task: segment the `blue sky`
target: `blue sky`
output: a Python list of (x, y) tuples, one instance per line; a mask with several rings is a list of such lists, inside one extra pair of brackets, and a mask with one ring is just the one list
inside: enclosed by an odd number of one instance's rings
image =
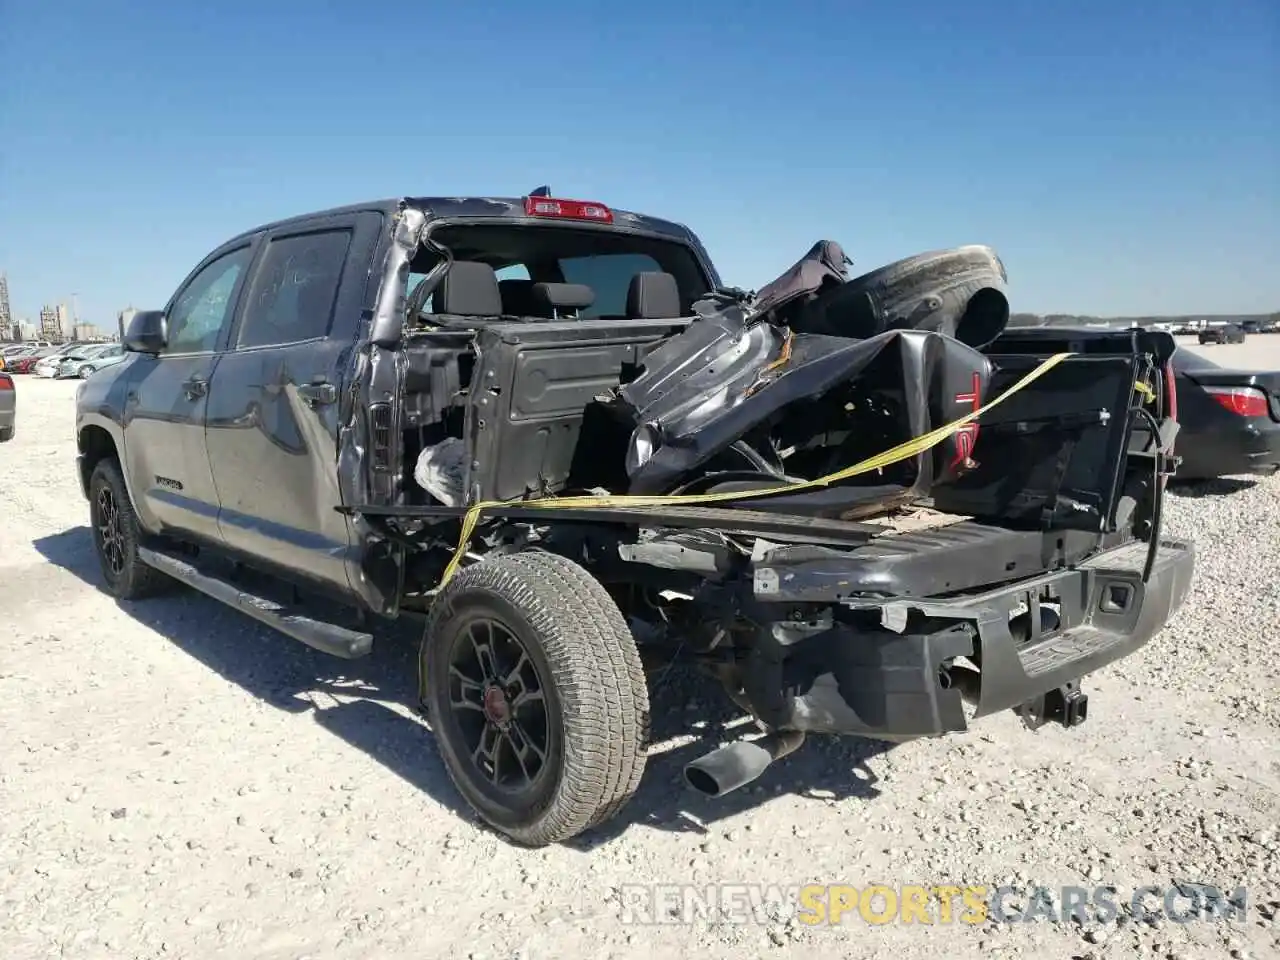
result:
[(1015, 311), (1107, 314), (1280, 311), (1280, 8), (1274, 0), (1074, 2), (917, 2), (654, 0), (632, 5), (571, 0), (484, 4), (226, 0), (220, 3), (0, 0), (0, 261), (19, 315), (76, 293), (82, 318), (102, 323), (125, 305), (160, 306), (193, 263), (231, 233), (277, 217), (359, 200), (406, 194), (522, 194), (535, 187), (685, 221), (702, 235), (727, 281), (752, 288), (769, 281), (819, 238), (840, 240), (860, 272), (922, 250), (973, 242), (993, 244), (1008, 265)]

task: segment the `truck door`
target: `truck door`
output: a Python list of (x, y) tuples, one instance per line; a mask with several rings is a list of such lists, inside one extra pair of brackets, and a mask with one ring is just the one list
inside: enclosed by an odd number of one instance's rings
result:
[(349, 520), (334, 509), (341, 504), (337, 465), (339, 410), (362, 309), (369, 254), (381, 217), (375, 213), (322, 218), (278, 229), (266, 237), (229, 345), (211, 382), (204, 437), (219, 498), (218, 526), (225, 543), (288, 574), (349, 593), (348, 563), (355, 563)]
[(124, 453), (128, 480), (136, 506), (146, 527), (159, 531), (167, 529), (216, 542), (221, 539), (217, 523), (218, 502), (204, 441), (204, 420), (208, 391), (220, 348), (230, 330), (255, 247), (251, 240), (243, 240), (213, 253), (188, 277), (166, 308), (168, 344), (158, 356), (139, 355), (130, 370), (125, 405)]

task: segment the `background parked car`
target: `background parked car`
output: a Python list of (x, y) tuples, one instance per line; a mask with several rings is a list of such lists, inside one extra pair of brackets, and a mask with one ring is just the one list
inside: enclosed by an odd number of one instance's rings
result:
[(6, 372), (0, 372), (0, 442), (11, 440), (15, 431), (16, 405), (16, 393), (13, 380), (10, 374)]
[(1241, 327), (1235, 324), (1227, 324), (1220, 326), (1205, 328), (1199, 332), (1199, 344), (1220, 343), (1243, 343), (1245, 339), (1245, 332)]
[(75, 378), (80, 376), (81, 370), (84, 365), (105, 357), (113, 353), (123, 353), (123, 347), (119, 344), (110, 343), (90, 346), (68, 354), (63, 360), (55, 375), (55, 379)]
[(19, 373), (24, 374), (31, 373), (35, 365), (42, 360), (54, 354), (60, 348), (52, 347), (42, 347), (31, 353), (19, 357), (8, 364), (7, 368), (10, 373)]
[(80, 364), (78, 375), (81, 379), (87, 379), (96, 371), (124, 361), (128, 356), (121, 345), (113, 345), (113, 350), (105, 351), (99, 356), (86, 361)]
[(49, 378), (55, 377), (63, 361), (73, 355), (77, 355), (86, 348), (86, 344), (71, 343), (55, 349), (54, 351), (40, 360), (32, 367), (31, 372), (40, 377)]
[(8, 365), (20, 357), (27, 355), (34, 351), (36, 348), (32, 346), (23, 344), (5, 345), (0, 352), (0, 370), (8, 369)]
[(1226, 369), (1185, 349), (1178, 349), (1173, 356), (1180, 428), (1175, 443), (1175, 454), (1183, 458), (1176, 475), (1177, 479), (1207, 479), (1230, 475), (1276, 473), (1280, 468), (1280, 372), (1237, 371)]

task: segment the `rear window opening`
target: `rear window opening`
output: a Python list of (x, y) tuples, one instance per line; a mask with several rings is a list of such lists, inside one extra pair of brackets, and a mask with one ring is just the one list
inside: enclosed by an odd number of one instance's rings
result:
[[(712, 282), (694, 250), (680, 241), (634, 234), (624, 230), (550, 220), (532, 223), (439, 224), (429, 232), (430, 241), (449, 251), (453, 265), (406, 323), (405, 368), (401, 394), (400, 486), (408, 503), (457, 502), (464, 467), (461, 440), (476, 358), (470, 345), (479, 328), (496, 321), (674, 319), (691, 317), (693, 304), (712, 290)], [(406, 295), (412, 311), (414, 290), (441, 264), (440, 255), (425, 244), (411, 263)], [(582, 411), (574, 411), (573, 424), (581, 420)]]
[[(710, 292), (711, 283), (691, 248), (679, 243), (624, 232), (550, 222), (543, 224), (497, 224), (441, 225), (430, 231), (431, 240), (449, 250), (454, 262), (468, 265), (456, 271), (456, 290), (445, 292), (438, 285), (424, 301), (419, 318), (409, 318), (410, 325), (427, 322), (430, 314), (530, 318), (622, 319), (654, 313), (689, 317), (694, 302)], [(408, 297), (439, 262), (439, 256), (425, 247), (411, 264), (407, 292)], [(651, 295), (639, 304), (632, 287), (636, 277), (643, 274), (667, 274), (671, 280), (647, 281)], [(484, 270), (469, 265), (491, 267), (498, 284), (496, 297)], [(539, 284), (563, 285), (550, 290), (534, 291)]]

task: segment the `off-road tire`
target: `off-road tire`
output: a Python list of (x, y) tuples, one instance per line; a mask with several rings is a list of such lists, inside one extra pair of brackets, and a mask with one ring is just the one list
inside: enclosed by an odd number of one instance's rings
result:
[(837, 296), (842, 307), (822, 318), (823, 328), (812, 331), (868, 337), (886, 328), (917, 328), (945, 332), (978, 349), (987, 344), (1008, 322), (1007, 275), (1003, 264), (993, 249), (984, 245), (967, 245), (949, 249), (926, 252), (896, 261), (853, 278), (841, 287)]
[(13, 439), (15, 435), (15, 427), (11, 426), (10, 427), (0, 428), (0, 442), (7, 442)]
[[(460, 793), (485, 822), (519, 844), (541, 847), (568, 839), (615, 816), (635, 794), (643, 774), (649, 730), (649, 705), (644, 670), (630, 629), (609, 593), (584, 568), (565, 558), (538, 550), (489, 558), (459, 571), (433, 604), (421, 644), (419, 662), (420, 696), (450, 777)], [(494, 620), (514, 634), (533, 660), (550, 702), (547, 777), (537, 795), (496, 799), (488, 790), (450, 713), (449, 651), (470, 616)]]
[[(143, 562), (138, 555), (142, 532), (118, 462), (109, 456), (98, 462), (92, 472), (89, 483), (89, 501), (92, 539), (108, 593), (120, 600), (137, 600), (158, 594), (173, 586), (173, 580)], [(100, 498), (104, 490), (109, 492), (118, 514), (119, 543), (124, 558), (117, 571), (104, 550), (104, 539), (100, 527), (103, 520)]]

